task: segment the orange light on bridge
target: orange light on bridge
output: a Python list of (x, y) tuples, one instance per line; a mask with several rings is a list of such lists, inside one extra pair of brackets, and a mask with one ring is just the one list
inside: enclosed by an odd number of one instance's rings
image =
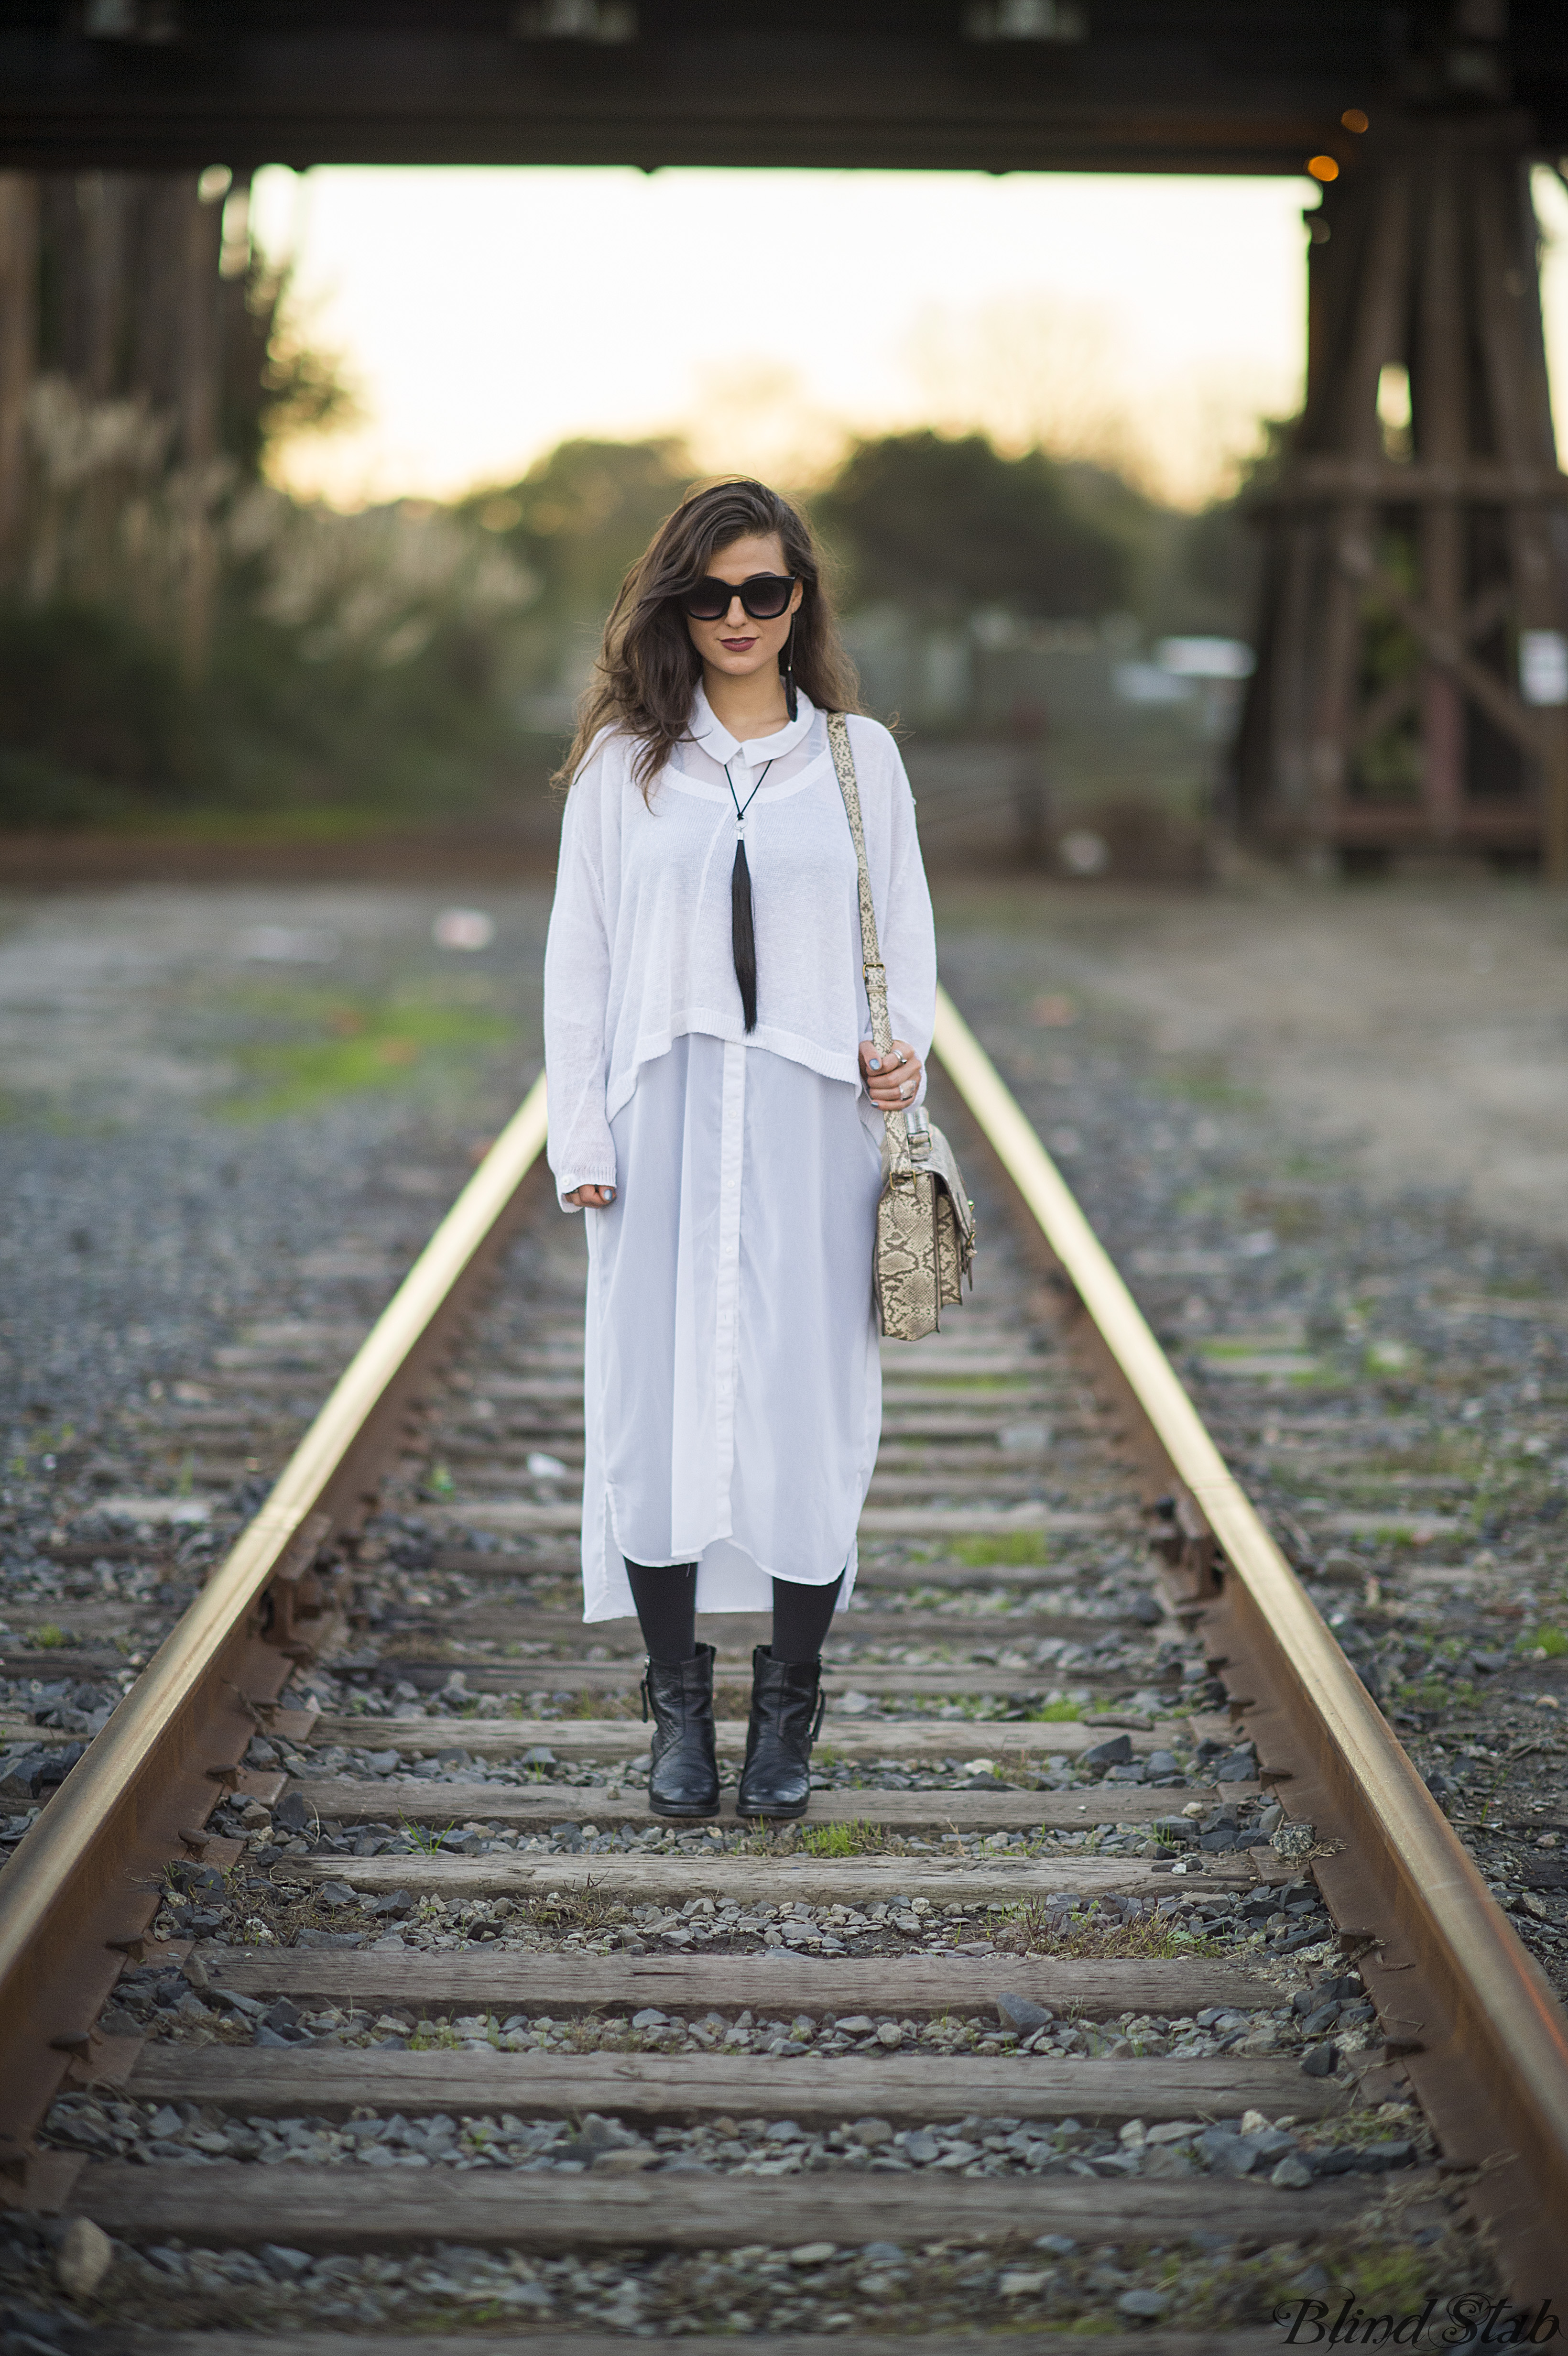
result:
[(1330, 183), (1339, 177), (1340, 166), (1333, 157), (1326, 155), (1318, 155), (1308, 159), (1306, 168), (1308, 174), (1321, 183)]
[(1362, 109), (1352, 107), (1343, 112), (1340, 119), (1343, 127), (1357, 134), (1364, 134), (1370, 128), (1370, 118)]

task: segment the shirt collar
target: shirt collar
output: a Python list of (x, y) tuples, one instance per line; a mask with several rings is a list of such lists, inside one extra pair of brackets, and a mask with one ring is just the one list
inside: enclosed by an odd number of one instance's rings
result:
[(715, 716), (701, 686), (698, 686), (690, 723), (690, 733), (709, 756), (722, 766), (741, 758), (752, 769), (791, 753), (807, 736), (815, 716), (815, 708), (806, 695), (797, 689), (797, 716), (782, 729), (768, 735), (741, 742), (735, 739)]

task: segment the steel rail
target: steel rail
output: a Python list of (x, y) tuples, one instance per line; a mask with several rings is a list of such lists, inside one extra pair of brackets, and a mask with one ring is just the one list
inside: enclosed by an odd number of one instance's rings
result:
[[(296, 1577), (331, 1537), (361, 1517), (377, 1457), (409, 1406), (411, 1385), (441, 1346), (475, 1277), (507, 1234), (522, 1189), (546, 1142), (545, 1082), (541, 1076), (447, 1213), (342, 1376), (262, 1505), (18, 1847), (0, 1879), (0, 2165), (24, 2169), (32, 2123), (91, 2025), (121, 1963), (103, 1942), (136, 1935), (152, 1912), (165, 1858), (179, 1852), (181, 1824), (203, 1818), (215, 1793), (211, 1776), (232, 1769), (255, 1726), (256, 1607), (272, 1581)], [(292, 1663), (278, 1650), (269, 1664), (274, 1694)]]
[[(1189, 1534), (1211, 1535), (1229, 1577), (1211, 1580), (1200, 1608), (1231, 1649), (1222, 1665), (1254, 1688), (1231, 1704), (1266, 1724), (1273, 1781), (1296, 1779), (1289, 1811), (1350, 1837), (1319, 1853), (1317, 1871), (1386, 2019), (1401, 2002), (1414, 2035), (1394, 2045), (1494, 2241), (1513, 2296), (1529, 2300), (1562, 2290), (1562, 2222), (1568, 2217), (1568, 2035), (1550, 1990), (1488, 1896), (1478, 1874), (1224, 1462), (1103, 1246), (1004, 1083), (946, 995), (940, 992), (934, 1050), (1081, 1309), (1080, 1325), (1138, 1422), (1136, 1435), (1186, 1500)], [(479, 1272), (512, 1224), (546, 1135), (542, 1078), (463, 1192), (333, 1392), (268, 1499), (0, 1876), (0, 2166), (26, 2158), (26, 2139), (120, 1966), (102, 1942), (150, 1919), (166, 1859), (212, 1797), (211, 1774), (230, 1772), (256, 1723), (257, 1663), (265, 1638), (256, 1607), (363, 1514), (392, 1431)], [(262, 1683), (278, 1691), (289, 1667), (273, 1632)], [(1377, 1930), (1346, 1933), (1347, 1915)]]
[[(1232, 1704), (1263, 1717), (1276, 1780), (1304, 1786), (1281, 1795), (1293, 1817), (1322, 1805), (1317, 1829), (1349, 1834), (1349, 1858), (1326, 1857), (1317, 1869), (1330, 1903), (1360, 1904), (1372, 1922), (1363, 1976), (1414, 2033), (1392, 2044), (1442, 2137), (1447, 2166), (1471, 2169), (1470, 2208), (1488, 2229), (1513, 2297), (1526, 2302), (1563, 2294), (1568, 2262), (1568, 2025), (1544, 1976), (1512, 1933), (1467, 1853), (1222, 1457), (1116, 1268), (1006, 1084), (946, 993), (939, 990), (933, 1052), (1041, 1232), (1175, 1477), (1206, 1522), (1228, 1570), (1216, 1608), (1226, 1612), (1233, 1684), (1241, 1648), (1247, 1679), (1267, 1691)], [(1414, 1968), (1414, 1982), (1389, 1976)]]

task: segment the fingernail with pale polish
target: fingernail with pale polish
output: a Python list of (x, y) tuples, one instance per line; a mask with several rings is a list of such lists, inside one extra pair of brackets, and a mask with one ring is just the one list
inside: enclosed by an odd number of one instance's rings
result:
[(869, 1069), (873, 1072), (880, 1072), (881, 1068), (880, 1059), (871, 1057), (869, 1061)]

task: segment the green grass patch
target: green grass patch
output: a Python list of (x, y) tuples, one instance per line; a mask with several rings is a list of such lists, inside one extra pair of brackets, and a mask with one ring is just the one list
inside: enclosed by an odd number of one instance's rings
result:
[(1394, 2312), (1419, 2313), (1425, 2304), (1431, 2287), (1430, 2259), (1427, 2250), (1386, 2248), (1350, 2259), (1345, 2287), (1359, 2300), (1379, 2308)]
[(1093, 1905), (1054, 1926), (1049, 1922), (1044, 1901), (1031, 1900), (1009, 1915), (1007, 1944), (1056, 1955), (1089, 1959), (1166, 1959), (1213, 1955), (1223, 1952), (1213, 1942), (1175, 1928), (1160, 1919), (1143, 1917), (1125, 1922)]
[(901, 1833), (857, 1819), (846, 1819), (825, 1825), (809, 1825), (797, 1820), (741, 1818), (741, 1837), (730, 1854), (780, 1858), (806, 1857), (842, 1858), (874, 1855), (887, 1858), (907, 1855), (908, 1844)]
[(521, 1922), (558, 1937), (575, 1930), (592, 1937), (627, 1921), (627, 1909), (624, 1902), (607, 1891), (603, 1885), (589, 1885), (580, 1890), (549, 1893), (541, 1898), (523, 1901), (515, 1911)]
[(996, 1536), (979, 1536), (960, 1541), (952, 1548), (954, 1558), (968, 1567), (1042, 1566), (1048, 1559), (1043, 1532), (1020, 1531)]
[(1372, 1451), (1362, 1459), (1357, 1478), (1364, 1484), (1404, 1473), (1445, 1476), (1469, 1481), (1480, 1478), (1487, 1462), (1485, 1442), (1468, 1434), (1456, 1435), (1442, 1434), (1421, 1445)]
[(421, 2020), (415, 2027), (409, 2039), (409, 2050), (412, 2051), (461, 2051), (467, 2043), (467, 2034), (460, 2036), (451, 2020)]
[(47, 1622), (34, 1631), (34, 1644), (39, 1648), (51, 1649), (65, 1646), (69, 1641), (66, 1633), (56, 1623)]
[(879, 1852), (886, 1846), (886, 1836), (881, 1828), (859, 1820), (803, 1827), (800, 1846), (809, 1854), (823, 1858), (845, 1858)]
[[(639, 1693), (619, 1696), (592, 1689), (581, 1689), (562, 1711), (563, 1718), (578, 1719), (612, 1719), (630, 1718), (637, 1714), (641, 1705)], [(719, 1714), (744, 1717), (749, 1704), (749, 1693), (744, 1707), (731, 1707)]]
[(400, 1831), (406, 1836), (416, 1851), (432, 1857), (441, 1853), (441, 1845), (445, 1834), (455, 1828), (455, 1819), (440, 1827), (417, 1824), (401, 1815), (400, 1821)]
[(1240, 1215), (1237, 1189), (1203, 1185), (1184, 1192), (1177, 1196), (1174, 1206), (1177, 1216), (1182, 1219), (1217, 1218), (1231, 1221)]
[(1076, 1721), (1082, 1718), (1085, 1705), (1076, 1701), (1064, 1699), (1042, 1703), (1028, 1708), (1024, 1713), (1024, 1721), (1041, 1722), (1057, 1722)]
[(244, 1043), (232, 1052), (244, 1079), (240, 1089), (219, 1108), (221, 1117), (239, 1122), (284, 1118), (345, 1095), (405, 1087), (417, 1077), (442, 1070), (453, 1056), (472, 1054), (514, 1036), (512, 1024), (499, 1016), (473, 1007), (430, 1001), (377, 1002), (298, 994), (262, 1001), (257, 1008), (297, 1031), (300, 1035)]
[(1152, 1082), (1155, 1094), (1211, 1108), (1253, 1110), (1265, 1109), (1267, 1099), (1261, 1091), (1235, 1085), (1219, 1066), (1194, 1064), (1184, 1070), (1162, 1073)]
[(1520, 1639), (1520, 1649), (1526, 1653), (1541, 1652), (1550, 1658), (1558, 1658), (1568, 1653), (1568, 1633), (1560, 1627), (1552, 1625), (1540, 1627), (1530, 1634)]
[(1440, 1715), (1454, 1709), (1465, 1709), (1472, 1707), (1477, 1698), (1477, 1687), (1467, 1681), (1429, 1676), (1398, 1684), (1394, 1688), (1394, 1698), (1403, 1707), (1431, 1715)]

